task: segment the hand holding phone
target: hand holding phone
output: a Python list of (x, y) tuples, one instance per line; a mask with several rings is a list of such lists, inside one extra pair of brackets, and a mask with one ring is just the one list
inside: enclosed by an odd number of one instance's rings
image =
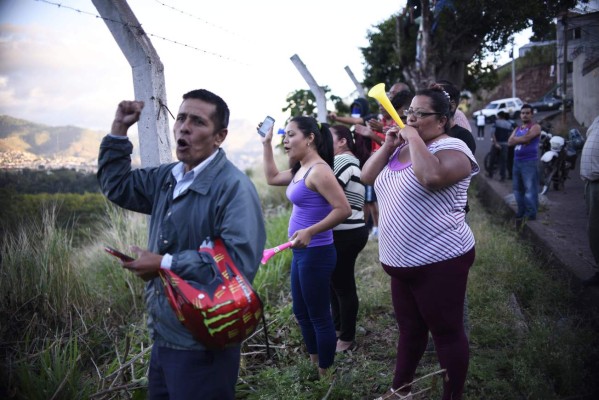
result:
[(120, 259), (121, 261), (126, 262), (130, 262), (135, 260), (134, 258), (123, 253), (111, 247), (105, 245), (104, 250), (110, 254)]
[(263, 137), (265, 137), (265, 136), (274, 125), (275, 120), (271, 117), (267, 116), (258, 129), (258, 133)]

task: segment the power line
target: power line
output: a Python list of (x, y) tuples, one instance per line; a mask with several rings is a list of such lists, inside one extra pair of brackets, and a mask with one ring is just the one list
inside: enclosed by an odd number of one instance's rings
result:
[(110, 18), (106, 18), (94, 13), (78, 9), (67, 5), (46, 0), (34, 0), (40, 2), (41, 2), (70, 10), (97, 18), (131, 28), (136, 29), (140, 34), (149, 36), (193, 50), (242, 65), (248, 66), (248, 64), (238, 60), (213, 52), (199, 48), (198, 47), (181, 42), (148, 32), (143, 29), (141, 24), (137, 25), (134, 25)]
[(235, 36), (239, 36), (238, 34), (218, 25), (216, 25), (202, 18), (185, 11), (179, 9), (173, 6), (167, 4), (159, 0), (154, 0), (154, 1), (163, 6), (181, 14), (200, 21), (206, 24)]

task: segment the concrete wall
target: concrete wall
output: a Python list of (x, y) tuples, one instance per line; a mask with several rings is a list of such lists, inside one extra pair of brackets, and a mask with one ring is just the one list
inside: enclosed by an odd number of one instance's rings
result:
[(574, 102), (573, 109), (574, 116), (577, 121), (588, 128), (599, 113), (599, 67), (592, 70), (585, 75), (582, 74), (583, 67), (589, 56), (588, 54), (582, 53), (573, 60), (573, 72), (572, 76), (573, 80)]
[[(578, 122), (586, 126), (590, 125), (599, 112), (599, 73), (597, 61), (599, 57), (599, 12), (594, 11), (579, 15), (570, 14), (568, 21), (568, 30), (576, 33), (575, 37), (568, 40), (568, 61), (572, 63), (572, 73), (568, 74), (567, 83), (567, 88), (568, 97), (572, 97), (574, 102), (573, 115)], [(563, 40), (564, 34), (560, 19), (558, 19), (557, 28), (557, 80), (560, 84), (562, 80), (563, 56)]]

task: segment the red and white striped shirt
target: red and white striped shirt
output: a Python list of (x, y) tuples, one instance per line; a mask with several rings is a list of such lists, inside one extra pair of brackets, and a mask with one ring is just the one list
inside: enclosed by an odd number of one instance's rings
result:
[(390, 158), (390, 161), (376, 178), (374, 186), (379, 206), (379, 256), (382, 263), (390, 266), (401, 267), (413, 267), (425, 265), (457, 257), (469, 251), (475, 244), (474, 236), (465, 221), (465, 208), (467, 200), (467, 191), (471, 178), (480, 171), (474, 156), (463, 141), (453, 138), (445, 138), (430, 144), (429, 151), (433, 154), (442, 150), (456, 150), (464, 153), (470, 158), (472, 168), (470, 176), (450, 186), (437, 190), (429, 190), (419, 183), (415, 175), (411, 164), (401, 165), (397, 161), (398, 148)]

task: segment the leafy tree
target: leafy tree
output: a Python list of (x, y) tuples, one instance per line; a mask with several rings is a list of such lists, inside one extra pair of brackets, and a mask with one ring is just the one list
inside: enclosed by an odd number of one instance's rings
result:
[(426, 0), (414, 1), (410, 0), (401, 14), (395, 15), (375, 27), (367, 36), (371, 46), (361, 49), (367, 64), (365, 70), (365, 85), (370, 87), (373, 83), (384, 82), (391, 83), (398, 80), (405, 80), (417, 89), (425, 87), (432, 81), (446, 79), (461, 87), (467, 74), (471, 74), (475, 77), (468, 84), (476, 83), (477, 77), (484, 75), (482, 59), (502, 49), (509, 43), (511, 35), (531, 26), (540, 37), (545, 37), (552, 20), (559, 15), (576, 4), (577, 0), (531, 0), (527, 1), (515, 0), (440, 0), (433, 2)]
[(7, 188), (12, 188), (19, 193), (73, 193), (100, 192), (98, 182), (95, 174), (77, 171), (65, 168), (50, 170), (34, 170), (30, 169), (14, 170), (0, 170), (0, 187)]
[[(290, 110), (290, 119), (297, 116), (310, 116), (317, 117), (317, 108), (316, 99), (313, 93), (309, 90), (303, 89), (299, 89), (289, 94), (286, 99), (287, 105), (281, 110), (284, 112)], [(347, 114), (349, 111), (349, 107), (343, 102), (342, 98), (330, 93), (330, 89), (326, 85), (324, 89), (327, 102), (331, 102), (338, 113), (343, 114)]]

